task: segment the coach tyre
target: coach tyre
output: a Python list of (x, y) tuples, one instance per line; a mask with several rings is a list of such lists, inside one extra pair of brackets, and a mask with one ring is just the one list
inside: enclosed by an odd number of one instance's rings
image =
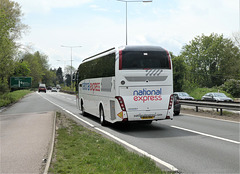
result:
[(102, 126), (106, 126), (106, 123), (104, 113), (103, 108), (104, 107), (100, 106), (100, 114), (99, 112), (100, 116), (100, 122)]
[(179, 110), (178, 112), (176, 111), (175, 110), (174, 115), (179, 115), (180, 114)]
[(83, 101), (81, 99), (81, 107), (82, 115), (85, 116), (86, 116), (86, 114), (84, 110)]

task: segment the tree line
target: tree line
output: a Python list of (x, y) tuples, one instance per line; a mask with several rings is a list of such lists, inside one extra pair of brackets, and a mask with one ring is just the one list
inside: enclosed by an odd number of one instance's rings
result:
[(240, 36), (239, 32), (233, 34), (233, 39), (226, 38), (222, 35), (217, 34), (213, 33), (208, 36), (203, 34), (194, 38), (194, 39), (184, 46), (179, 56), (172, 55), (174, 75), (174, 91), (185, 91), (195, 87), (205, 87), (209, 88), (216, 87), (220, 88), (231, 94), (235, 97), (240, 97)]
[[(23, 46), (17, 42), (22, 36), (26, 32), (28, 31), (28, 26), (22, 23), (23, 12), (21, 12), (21, 8), (18, 3), (11, 0), (0, 0), (0, 93), (5, 93), (9, 91), (9, 85), (10, 77), (14, 76), (21, 77), (25, 76), (32, 77), (32, 88), (38, 87), (39, 83), (44, 83), (50, 86), (56, 86), (56, 84), (63, 84), (63, 72), (61, 66), (57, 69), (51, 69), (48, 60), (48, 56), (38, 51), (31, 53), (27, 51), (23, 52), (19, 49)], [(69, 73), (67, 76), (67, 85), (69, 85), (69, 77)], [(66, 68), (69, 69), (69, 67)]]
[[(192, 88), (201, 87), (205, 87), (209, 88), (216, 87), (220, 88), (230, 93), (235, 97), (240, 97), (240, 87), (239, 83), (240, 79), (240, 32), (234, 33), (232, 38), (227, 38), (222, 34), (213, 33), (208, 36), (204, 35), (197, 36), (187, 44), (183, 46), (182, 50), (178, 56), (171, 54), (173, 62), (174, 91), (188, 91)], [(48, 56), (38, 51), (31, 53), (26, 51), (21, 53), (20, 49), (21, 45), (16, 41), (21, 38), (22, 34), (28, 30), (28, 26), (22, 23), (21, 19), (23, 15), (19, 4), (11, 0), (0, 0), (0, 94), (9, 91), (9, 80), (11, 76), (29, 76), (33, 78), (32, 85), (34, 87), (38, 87), (39, 82), (54, 86), (57, 84), (63, 84), (64, 82), (63, 72), (61, 66), (57, 69), (51, 69), (48, 63)], [(69, 86), (71, 82), (71, 77), (69, 73), (67, 73), (66, 78), (67, 85)], [(66, 70), (68, 70), (73, 67), (67, 67)]]

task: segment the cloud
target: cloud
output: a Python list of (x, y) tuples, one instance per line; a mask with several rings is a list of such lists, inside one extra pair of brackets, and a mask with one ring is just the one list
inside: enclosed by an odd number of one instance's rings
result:
[(23, 10), (26, 15), (30, 13), (41, 13), (45, 14), (50, 12), (52, 9), (57, 8), (67, 8), (80, 6), (84, 4), (92, 2), (92, 0), (14, 0), (17, 2), (20, 4), (21, 4)]
[[(63, 62), (57, 62), (57, 60), (69, 60), (70, 58), (70, 50), (66, 48), (61, 48), (60, 45), (67, 45), (71, 46), (80, 45), (84, 47), (73, 49), (73, 64), (76, 69), (80, 63), (82, 59), (93, 55), (97, 53), (108, 49), (114, 46), (120, 46), (125, 44), (125, 8), (124, 4), (112, 1), (105, 1), (78, 0), (34, 0), (34, 2), (29, 0), (16, 0), (22, 2), (23, 8), (28, 9), (31, 14), (40, 13), (29, 20), (31, 29), (31, 33), (23, 39), (27, 42), (34, 43), (35, 49), (43, 52), (49, 56), (50, 63), (54, 67), (63, 66)], [(128, 22), (128, 44), (141, 45), (158, 45), (163, 47), (177, 55), (180, 53), (182, 47), (195, 37), (202, 34), (208, 35), (214, 32), (220, 34), (227, 36), (231, 36), (232, 32), (237, 31), (239, 27), (238, 0), (182, 0), (175, 0), (167, 1), (168, 4), (161, 4), (162, 2), (156, 0), (144, 6), (140, 3), (133, 3), (129, 5)], [(55, 8), (60, 8), (57, 14), (52, 11), (50, 11)], [(77, 7), (74, 12), (70, 13), (72, 7)], [(65, 65), (70, 64), (67, 61)]]
[(105, 11), (103, 12), (109, 11), (105, 8), (100, 7), (97, 5), (90, 5), (90, 8), (94, 10), (95, 11)]

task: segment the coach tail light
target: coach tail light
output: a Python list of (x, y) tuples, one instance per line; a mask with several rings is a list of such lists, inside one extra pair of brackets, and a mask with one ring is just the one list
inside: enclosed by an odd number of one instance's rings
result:
[(170, 110), (172, 108), (173, 102), (173, 93), (170, 97), (168, 109)]
[[(168, 108), (168, 110), (170, 110), (172, 108), (173, 102), (173, 93), (170, 97)], [(170, 119), (172, 118), (168, 115), (167, 114), (166, 119)], [(169, 115), (169, 111), (168, 112)]]
[(119, 103), (122, 110), (122, 111), (126, 111), (126, 109), (124, 101), (122, 97), (120, 96), (116, 96), (115, 98), (117, 99)]

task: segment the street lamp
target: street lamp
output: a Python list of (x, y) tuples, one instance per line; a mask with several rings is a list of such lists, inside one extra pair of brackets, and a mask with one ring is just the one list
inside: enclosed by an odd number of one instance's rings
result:
[(83, 46), (67, 46), (61, 45), (61, 47), (63, 47), (70, 48), (71, 50), (71, 83), (72, 85), (72, 48), (76, 48), (81, 47)]
[(142, 2), (147, 3), (148, 2), (152, 2), (152, 0), (118, 0), (116, 1), (125, 2), (126, 4), (126, 46), (127, 44), (127, 3), (129, 2)]

